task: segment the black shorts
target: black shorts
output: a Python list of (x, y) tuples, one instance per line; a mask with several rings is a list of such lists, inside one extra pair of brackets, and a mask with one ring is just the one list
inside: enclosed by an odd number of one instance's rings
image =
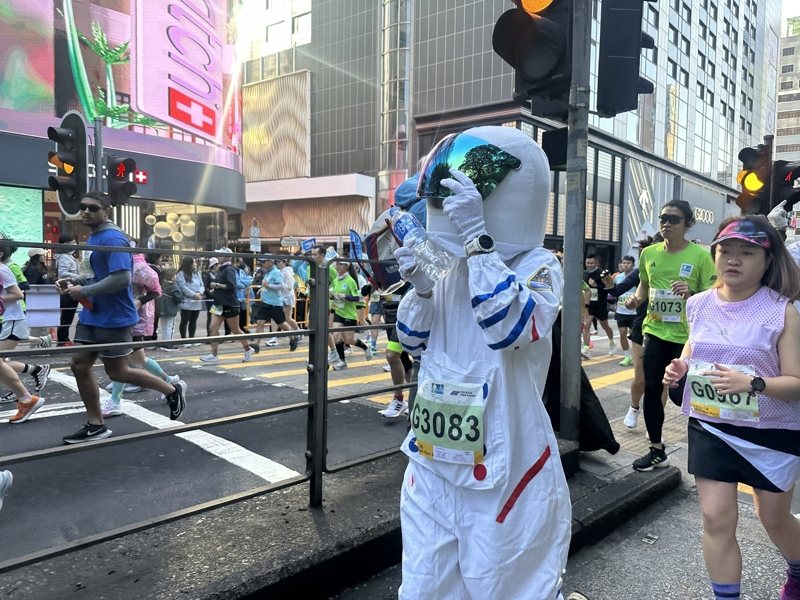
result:
[(214, 309), (221, 310), (221, 316), (225, 319), (237, 318), (241, 311), (239, 306), (226, 306), (220, 307), (216, 305), (211, 305), (213, 306), (209, 309), (212, 315), (217, 314)]
[(348, 319), (334, 313), (333, 322), (338, 323), (344, 326), (357, 326), (357, 320), (353, 319)]
[(282, 306), (278, 306), (261, 303), (256, 312), (256, 320), (259, 322), (267, 322), (271, 320), (280, 325), (286, 321), (285, 314)]
[(596, 317), (600, 321), (607, 321), (609, 313), (608, 304), (607, 302), (601, 302), (591, 303), (590, 301), (588, 309), (588, 314), (593, 317)]
[[(88, 345), (97, 344), (128, 343), (133, 341), (132, 331), (132, 327), (112, 328), (106, 328), (87, 325), (78, 323), (74, 338), (75, 343)], [(116, 358), (126, 356), (134, 351), (130, 348), (117, 348), (100, 351), (99, 353), (102, 358)]]
[(631, 328), (636, 320), (636, 314), (625, 314), (615, 313), (615, 317), (616, 321), (618, 327)]
[[(742, 483), (757, 489), (777, 493), (785, 492), (769, 479), (758, 465), (752, 463), (730, 445), (705, 428), (698, 419), (690, 416), (688, 426), (688, 472), (696, 476), (715, 481), (731, 483)], [(766, 463), (773, 461), (770, 454), (775, 453), (774, 461), (782, 461), (786, 455), (800, 456), (800, 437), (797, 431), (773, 429), (757, 429), (726, 424), (708, 423), (713, 428), (725, 434), (738, 438), (758, 447), (757, 456)]]
[(634, 343), (639, 345), (643, 345), (643, 334), (642, 329), (643, 319), (636, 318), (630, 328), (628, 339)]

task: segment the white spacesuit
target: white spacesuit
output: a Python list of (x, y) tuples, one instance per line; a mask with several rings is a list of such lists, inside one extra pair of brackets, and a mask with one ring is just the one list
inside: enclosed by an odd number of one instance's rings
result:
[[(560, 598), (560, 577), (566, 564), (570, 537), (571, 505), (557, 444), (541, 399), (551, 354), (551, 327), (557, 315), (562, 284), (560, 265), (552, 253), (542, 247), (550, 189), (549, 165), (541, 148), (520, 130), (503, 127), (477, 127), (439, 143), (429, 155), (421, 174), (418, 195), (428, 197), (427, 229), (459, 259), (451, 272), (435, 284), (417, 266), (411, 247), (396, 250), (401, 274), (416, 287), (399, 304), (397, 332), (405, 351), (422, 359), (417, 396), (411, 415), (412, 428), (402, 447), (410, 459), (401, 493), (403, 559), (400, 598), (546, 600)], [(505, 172), (482, 167), (475, 162), (501, 164), (508, 155), (520, 160)], [(437, 199), (436, 185), (452, 190), (453, 195)], [(486, 233), (493, 238), (495, 250), (486, 252)], [(473, 241), (481, 236), (483, 247), (478, 249)], [(470, 257), (466, 256), (465, 244), (470, 243)]]

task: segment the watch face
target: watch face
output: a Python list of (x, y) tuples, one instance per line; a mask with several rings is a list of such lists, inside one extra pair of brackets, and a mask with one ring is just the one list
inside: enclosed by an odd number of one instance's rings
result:
[(762, 378), (758, 377), (754, 377), (751, 383), (752, 389), (757, 392), (763, 392), (765, 388), (765, 382)]
[(491, 250), (494, 246), (494, 241), (492, 237), (487, 234), (485, 234), (478, 237), (478, 243), (483, 250)]

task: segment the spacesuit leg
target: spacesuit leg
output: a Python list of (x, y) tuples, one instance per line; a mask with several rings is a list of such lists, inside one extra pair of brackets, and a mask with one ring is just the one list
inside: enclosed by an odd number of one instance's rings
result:
[(458, 563), (458, 540), (453, 532), (454, 514), (454, 488), (444, 480), (426, 469), (416, 466), (412, 461), (406, 469), (401, 494), (401, 511), (403, 554), (402, 561), (402, 582), (398, 596), (400, 600), (418, 600), (422, 598), (434, 598), (438, 600), (470, 600), (463, 583)]

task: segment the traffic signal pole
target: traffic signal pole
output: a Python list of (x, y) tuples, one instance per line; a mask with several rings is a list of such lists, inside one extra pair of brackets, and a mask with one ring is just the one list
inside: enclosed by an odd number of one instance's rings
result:
[(564, 269), (564, 287), (562, 309), (561, 345), (562, 349), (560, 403), (561, 409), (560, 434), (563, 439), (578, 441), (579, 437), (580, 405), (580, 373), (581, 315), (583, 306), (582, 281), (585, 232), (588, 134), (591, 15), (584, 0), (573, 0), (573, 21), (571, 83), (569, 99), (566, 185), (567, 213), (565, 232), (563, 265)]
[(96, 117), (94, 121), (94, 152), (95, 174), (95, 183), (94, 190), (98, 192), (104, 192), (103, 165), (103, 154), (104, 150), (103, 145), (103, 137), (102, 133), (103, 121), (103, 117)]

